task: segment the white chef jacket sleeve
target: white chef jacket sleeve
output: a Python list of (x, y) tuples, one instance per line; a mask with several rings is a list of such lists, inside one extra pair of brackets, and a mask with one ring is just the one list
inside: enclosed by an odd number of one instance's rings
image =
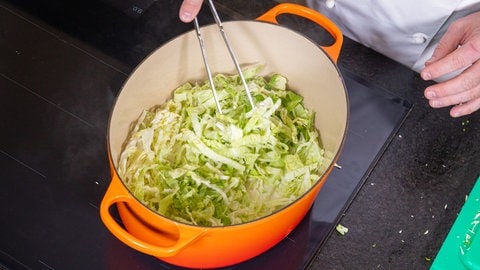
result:
[(430, 56), (433, 51), (435, 41), (439, 41), (436, 33), (440, 33), (462, 1), (458, 0), (404, 0), (400, 1), (384, 0), (328, 0), (306, 0), (307, 5), (328, 17), (339, 26), (344, 35), (393, 59), (417, 71), (423, 68), (423, 64)]

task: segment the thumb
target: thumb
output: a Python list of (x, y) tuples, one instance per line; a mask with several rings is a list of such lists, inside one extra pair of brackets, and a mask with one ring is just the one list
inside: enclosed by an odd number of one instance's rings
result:
[(202, 5), (203, 0), (184, 0), (180, 8), (179, 13), (179, 17), (182, 22), (188, 23), (192, 21), (197, 15)]

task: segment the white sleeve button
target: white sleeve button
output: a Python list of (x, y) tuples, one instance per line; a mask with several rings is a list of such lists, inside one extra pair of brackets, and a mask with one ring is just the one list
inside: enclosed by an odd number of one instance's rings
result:
[(416, 44), (422, 44), (426, 42), (428, 38), (424, 33), (416, 33), (412, 35), (411, 34), (410, 39), (409, 37), (411, 43)]
[(329, 8), (333, 8), (335, 5), (335, 0), (326, 0), (326, 6)]

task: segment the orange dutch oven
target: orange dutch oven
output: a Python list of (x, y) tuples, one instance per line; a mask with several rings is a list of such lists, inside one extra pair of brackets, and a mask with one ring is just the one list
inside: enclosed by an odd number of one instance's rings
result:
[[(189, 81), (204, 81), (206, 77), (203, 62), (195, 31), (188, 32), (166, 43), (146, 58), (134, 71), (124, 85), (116, 100), (109, 122), (108, 147), (112, 180), (101, 203), (100, 210), (101, 219), (110, 232), (122, 242), (134, 249), (174, 265), (192, 268), (213, 268), (229, 266), (248, 260), (266, 251), (284, 239), (300, 222), (309, 210), (337, 160), (344, 143), (348, 119), (348, 101), (343, 80), (336, 65), (343, 39), (341, 31), (324, 16), (306, 7), (293, 4), (279, 4), (254, 21), (231, 21), (223, 24), (235, 53), (242, 65), (261, 63), (265, 65), (261, 75), (267, 76), (275, 72), (283, 75), (289, 79), (289, 88), (302, 95), (306, 106), (316, 112), (315, 125), (319, 132), (326, 159), (321, 176), (311, 189), (295, 201), (274, 213), (243, 224), (218, 227), (204, 227), (179, 222), (163, 216), (149, 209), (132, 195), (120, 178), (116, 169), (119, 156), (131, 127), (143, 110), (162, 103), (169, 99), (173, 89)], [(216, 24), (201, 28), (212, 72), (235, 74), (235, 69)], [(303, 35), (285, 27), (279, 26), (276, 19), (281, 14), (293, 14), (309, 19), (326, 29), (335, 40), (331, 46), (320, 47)], [(118, 223), (110, 211), (113, 206), (117, 207), (123, 226)]]

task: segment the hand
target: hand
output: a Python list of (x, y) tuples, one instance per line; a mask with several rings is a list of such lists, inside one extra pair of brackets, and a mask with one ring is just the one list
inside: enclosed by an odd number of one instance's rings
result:
[(203, 0), (184, 0), (180, 8), (179, 12), (179, 16), (180, 20), (186, 23), (188, 23), (192, 21), (197, 15), (202, 5)]
[(450, 112), (451, 117), (458, 117), (472, 113), (480, 108), (480, 12), (476, 12), (460, 19), (452, 23), (438, 44), (431, 58), (425, 64), (426, 67), (420, 72), (421, 76), (424, 80), (430, 80), (438, 78), (451, 72), (463, 70), (459, 75), (443, 82), (427, 87), (424, 92), (425, 97), (429, 100), (429, 104), (434, 108), (444, 107), (454, 105)]

